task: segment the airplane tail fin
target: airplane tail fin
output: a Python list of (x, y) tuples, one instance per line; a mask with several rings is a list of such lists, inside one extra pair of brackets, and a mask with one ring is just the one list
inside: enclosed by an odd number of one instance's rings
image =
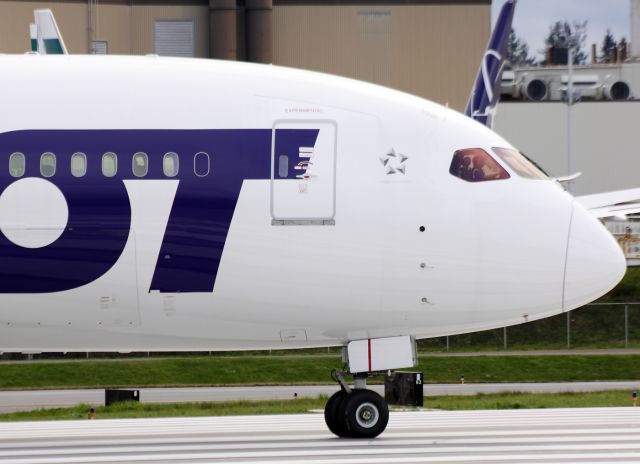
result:
[(30, 35), (31, 51), (33, 52), (37, 52), (38, 50), (37, 35), (37, 28), (36, 24), (32, 23), (30, 25)]
[(40, 9), (34, 11), (35, 24), (30, 27), (32, 51), (36, 51), (41, 54), (69, 54), (52, 12), (50, 9)]
[(465, 110), (465, 114), (487, 126), (492, 127), (495, 108), (499, 98), (499, 92), (501, 80), (507, 49), (507, 45), (517, 0), (507, 0), (501, 10), (495, 25), (477, 75)]

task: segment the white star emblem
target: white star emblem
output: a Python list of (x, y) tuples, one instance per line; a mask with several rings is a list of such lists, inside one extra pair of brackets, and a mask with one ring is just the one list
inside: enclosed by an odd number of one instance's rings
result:
[(385, 174), (390, 175), (400, 173), (405, 176), (406, 172), (406, 161), (408, 160), (408, 156), (397, 152), (392, 147), (391, 151), (384, 156), (380, 157), (379, 159), (385, 169)]

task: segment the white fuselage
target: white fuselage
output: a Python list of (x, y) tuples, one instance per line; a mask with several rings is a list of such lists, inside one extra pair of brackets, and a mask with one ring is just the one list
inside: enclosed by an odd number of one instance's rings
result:
[[(60, 291), (30, 291), (28, 286), (7, 287), (0, 295), (0, 351), (211, 350), (327, 346), (365, 338), (411, 335), (424, 338), (524, 323), (581, 306), (611, 289), (624, 274), (625, 262), (612, 236), (554, 181), (522, 178), (492, 152), (493, 147), (512, 148), (502, 137), (458, 113), (416, 97), (358, 81), (272, 66), (150, 57), (0, 56), (0, 166), (3, 192), (0, 196), (0, 229), (11, 243), (0, 246), (0, 260), (18, 260), (3, 253), (14, 248), (44, 249), (56, 246), (56, 237), (74, 227), (66, 186), (92, 182), (90, 176), (60, 181), (73, 151), (86, 152), (89, 169), (104, 162), (99, 151), (113, 151), (118, 157), (118, 176), (109, 181), (125, 188), (130, 207), (129, 233), (120, 256), (105, 272), (83, 285)], [(175, 203), (182, 182), (201, 182), (212, 203), (229, 178), (226, 169), (253, 170), (252, 160), (234, 152), (238, 144), (185, 149), (155, 146), (167, 133), (182, 137), (191, 131), (264, 131), (272, 142), (265, 163), (272, 168), (265, 178), (243, 178), (211, 289), (203, 292), (187, 269), (171, 265), (172, 254), (163, 252), (170, 217), (193, 198)], [(43, 154), (25, 147), (27, 171), (14, 179), (8, 172), (9, 157), (23, 137), (36, 137), (40, 148), (54, 131), (73, 131), (59, 143), (57, 171), (51, 178), (29, 169), (29, 161)], [(455, 151), (479, 147), (494, 157), (510, 175), (509, 179), (471, 183), (448, 173)], [(298, 146), (313, 163), (306, 179), (280, 176), (279, 136), (289, 130), (319, 133), (315, 147)], [(176, 152), (181, 159), (178, 176), (132, 176), (132, 157), (137, 151), (147, 153), (150, 167), (163, 165), (163, 152)], [(187, 181), (180, 174), (194, 169), (194, 155), (205, 150), (210, 160), (206, 175)], [(171, 245), (191, 256), (199, 254), (197, 243), (188, 241), (192, 228), (184, 226)], [(88, 247), (83, 258), (58, 256), (62, 278), (81, 261), (91, 261), (98, 252)], [(122, 138), (130, 130), (130, 150), (110, 148), (107, 134)], [(81, 131), (103, 131), (94, 154), (90, 140), (72, 140)], [(109, 202), (108, 193), (90, 192), (85, 201)], [(90, 225), (98, 231), (114, 227), (107, 217)], [(61, 277), (34, 273), (33, 281)], [(184, 282), (171, 287), (171, 275), (180, 275)], [(158, 265), (166, 265), (167, 274), (158, 275)], [(40, 267), (36, 252), (29, 266)]]

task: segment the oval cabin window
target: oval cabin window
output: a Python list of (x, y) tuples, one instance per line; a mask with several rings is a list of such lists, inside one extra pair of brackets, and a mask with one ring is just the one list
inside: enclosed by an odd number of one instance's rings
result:
[(47, 177), (51, 177), (55, 174), (56, 170), (56, 158), (54, 154), (50, 152), (42, 154), (40, 161), (40, 171), (42, 176)]
[(102, 157), (102, 174), (106, 177), (112, 177), (116, 175), (117, 171), (117, 155), (112, 152), (106, 152)]
[(210, 169), (210, 159), (208, 154), (204, 152), (200, 152), (195, 155), (194, 160), (194, 171), (197, 176), (201, 177), (208, 176)]
[(147, 175), (148, 171), (148, 158), (147, 153), (139, 152), (134, 154), (132, 161), (133, 167), (132, 165), (133, 173), (136, 177), (143, 177)]
[(25, 154), (18, 152), (11, 154), (9, 160), (9, 169), (11, 177), (22, 177), (25, 173)]
[(86, 174), (87, 170), (87, 159), (85, 154), (80, 152), (72, 154), (71, 161), (71, 174), (75, 177), (82, 177)]
[(170, 177), (174, 177), (178, 174), (179, 170), (179, 159), (177, 153), (173, 152), (169, 152), (164, 155), (163, 160), (163, 172), (165, 176)]

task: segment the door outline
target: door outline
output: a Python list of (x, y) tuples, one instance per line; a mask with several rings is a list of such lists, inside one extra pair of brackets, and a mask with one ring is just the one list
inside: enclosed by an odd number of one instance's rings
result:
[[(337, 148), (338, 126), (334, 120), (328, 119), (277, 119), (272, 123), (271, 152), (270, 194), (270, 214), (273, 221), (278, 221), (278, 225), (286, 225), (287, 221), (291, 221), (290, 225), (335, 225), (334, 219), (336, 212), (337, 178)], [(332, 125), (334, 130), (333, 145), (333, 177), (331, 214), (327, 217), (305, 218), (277, 217), (274, 211), (274, 194), (275, 172), (276, 166), (275, 155), (276, 129), (278, 125), (293, 124), (315, 124), (328, 124)]]

